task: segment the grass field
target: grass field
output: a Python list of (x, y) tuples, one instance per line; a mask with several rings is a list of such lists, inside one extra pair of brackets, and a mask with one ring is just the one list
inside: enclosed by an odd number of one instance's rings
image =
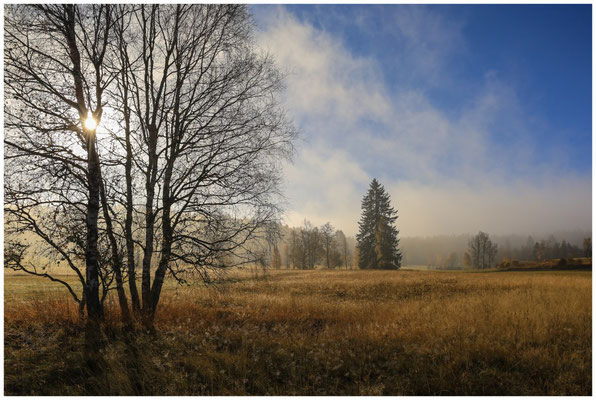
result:
[(551, 272), (355, 271), (274, 271), (264, 280), (249, 277), (220, 285), (218, 289), (201, 287), (167, 288), (158, 311), (155, 334), (139, 330), (126, 336), (118, 325), (115, 305), (109, 305), (99, 372), (88, 370), (82, 357), (83, 330), (78, 323), (75, 304), (60, 287), (35, 278), (5, 275), (5, 395), (90, 395), (95, 394), (202, 395), (590, 395), (592, 391), (592, 360), (591, 272), (579, 271)]

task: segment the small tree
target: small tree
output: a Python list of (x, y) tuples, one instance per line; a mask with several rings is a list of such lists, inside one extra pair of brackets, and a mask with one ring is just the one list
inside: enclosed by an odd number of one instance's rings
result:
[(469, 250), (472, 266), (475, 268), (488, 268), (494, 265), (497, 252), (497, 245), (492, 243), (488, 234), (481, 231), (479, 233), (471, 238), (469, 242)]
[(273, 249), (272, 260), (271, 267), (275, 269), (280, 269), (282, 264), (281, 257), (277, 244), (274, 244)]
[(536, 242), (534, 246), (533, 251), (534, 260), (539, 261), (543, 260), (544, 256), (544, 245), (540, 243)]
[(568, 256), (568, 251), (569, 247), (567, 242), (564, 239), (561, 243), (560, 250), (560, 257), (563, 258), (567, 258)]
[(334, 240), (334, 229), (331, 224), (328, 222), (320, 228), (320, 232), (323, 246), (325, 254), (325, 264), (327, 268), (331, 268), (332, 264), (331, 263), (332, 254), (334, 251), (335, 244), (333, 238)]
[(299, 238), (297, 233), (295, 229), (290, 230), (290, 237), (288, 247), (288, 267), (290, 264), (293, 269), (298, 267), (300, 258), (299, 253)]
[(583, 246), (584, 256), (587, 257), (591, 257), (592, 253), (591, 238), (589, 237), (583, 239)]
[(444, 267), (449, 268), (455, 268), (457, 265), (458, 260), (457, 255), (455, 252), (451, 252), (448, 256), (444, 263)]
[(465, 252), (462, 259), (462, 263), (464, 267), (468, 268), (472, 266), (472, 262), (470, 254), (467, 252)]
[(285, 267), (286, 269), (290, 269), (291, 264), (290, 251), (290, 245), (287, 244), (285, 247)]
[(348, 266), (350, 253), (348, 246), (347, 239), (343, 231), (339, 230), (336, 232), (335, 239), (341, 256), (341, 260), (344, 268), (348, 270)]

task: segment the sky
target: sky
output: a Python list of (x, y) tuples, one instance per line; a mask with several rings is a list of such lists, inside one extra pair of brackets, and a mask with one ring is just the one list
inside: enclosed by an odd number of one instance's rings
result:
[(356, 234), (361, 200), (372, 178), (377, 178), (389, 193), (399, 216), (396, 224), (402, 236), (474, 233), (480, 230), (496, 234), (536, 234), (577, 229), (591, 230), (592, 222), (592, 64), (592, 5), (252, 5), (258, 45), (273, 56), (287, 80), (282, 99), (300, 134), (293, 162), (285, 167), (286, 223), (298, 227), (305, 218), (317, 225), (329, 222), (349, 235)]

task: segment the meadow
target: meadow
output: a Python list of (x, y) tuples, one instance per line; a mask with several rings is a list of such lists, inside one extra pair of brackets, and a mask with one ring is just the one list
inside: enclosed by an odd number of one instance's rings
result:
[(592, 391), (592, 280), (590, 271), (469, 272), (453, 271), (312, 271), (280, 270), (259, 278), (245, 273), (215, 287), (167, 287), (158, 311), (155, 334), (138, 327), (133, 333), (126, 333), (118, 322), (116, 303), (109, 302), (98, 370), (88, 369), (82, 354), (84, 331), (78, 320), (76, 305), (59, 286), (28, 276), (5, 275), (5, 395), (13, 395), (487, 395), (590, 395)]

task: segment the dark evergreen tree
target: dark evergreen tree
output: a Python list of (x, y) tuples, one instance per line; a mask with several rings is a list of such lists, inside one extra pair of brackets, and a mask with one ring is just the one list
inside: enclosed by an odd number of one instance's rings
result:
[(358, 256), (358, 266), (362, 269), (398, 269), (401, 265), (401, 255), (398, 249), (399, 242), (398, 237), (399, 232), (394, 225), (397, 218), (397, 213), (390, 203), (390, 197), (385, 191), (382, 185), (374, 178), (370, 185), (368, 192), (364, 197), (362, 201), (362, 214), (359, 223), (359, 232), (356, 237), (359, 251)]

